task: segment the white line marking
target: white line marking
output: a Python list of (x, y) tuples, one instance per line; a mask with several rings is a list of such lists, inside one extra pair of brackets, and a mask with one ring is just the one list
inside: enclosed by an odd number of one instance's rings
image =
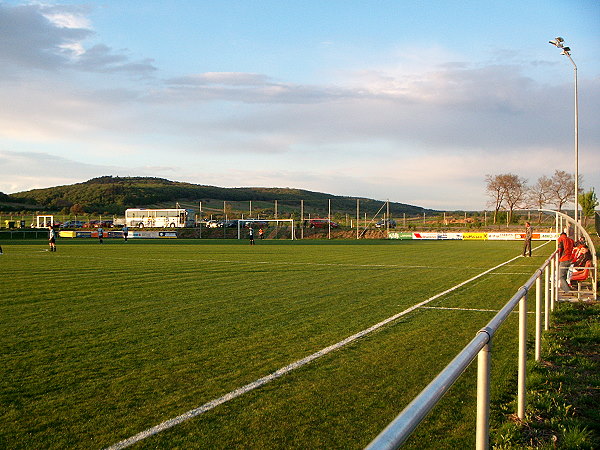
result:
[(115, 450), (125, 448), (138, 442), (197, 416), (214, 408), (219, 405), (236, 398), (246, 393), (264, 385), (286, 374), (291, 371), (303, 366), (368, 334), (429, 303), (507, 264), (520, 258), (522, 256), (517, 256), (477, 275), (402, 311), (366, 329), (346, 338), (339, 342), (322, 349), (302, 359), (296, 361), (248, 384), (232, 391), (219, 398), (210, 401), (177, 417), (170, 419), (110, 446), (106, 450)]

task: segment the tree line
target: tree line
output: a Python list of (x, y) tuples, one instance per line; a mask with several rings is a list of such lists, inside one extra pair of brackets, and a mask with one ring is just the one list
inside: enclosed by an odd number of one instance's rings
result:
[[(532, 185), (528, 185), (527, 179), (511, 173), (495, 175), (486, 174), (486, 192), (490, 199), (488, 206), (492, 207), (494, 211), (493, 221), (497, 222), (499, 210), (506, 210), (508, 215), (507, 220), (511, 223), (514, 210), (521, 209), (544, 209), (549, 206), (561, 211), (566, 204), (574, 202), (575, 196), (574, 175), (561, 170), (555, 170), (554, 174), (550, 177), (543, 175)], [(584, 220), (593, 216), (595, 208), (598, 204), (597, 198), (593, 188), (586, 193), (579, 189), (578, 201), (583, 213), (582, 216)], [(578, 184), (581, 186), (582, 177), (580, 175)]]
[[(269, 202), (277, 200), (281, 206), (288, 204), (296, 207), (302, 199), (312, 205), (319, 203), (326, 212), (327, 201), (331, 200), (332, 210), (353, 212), (356, 207), (356, 198), (347, 197), (291, 188), (226, 188), (173, 181), (152, 177), (123, 177), (103, 176), (77, 184), (32, 190), (8, 195), (0, 193), (0, 210), (16, 210), (16, 204), (22, 205), (18, 209), (58, 211), (64, 214), (104, 213), (121, 214), (128, 208), (137, 207), (156, 207), (156, 205), (169, 204), (175, 205), (178, 201), (190, 201), (207, 203), (211, 201), (246, 201)], [(395, 214), (418, 214), (434, 212), (432, 210), (402, 203), (390, 202), (390, 211)], [(360, 198), (361, 211), (367, 212), (376, 211), (381, 207), (381, 201), (370, 199)]]

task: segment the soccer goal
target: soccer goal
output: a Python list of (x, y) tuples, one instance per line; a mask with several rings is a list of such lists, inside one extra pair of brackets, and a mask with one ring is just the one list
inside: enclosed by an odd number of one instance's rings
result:
[(37, 218), (36, 216), (37, 220), (36, 228), (46, 228), (49, 226), (54, 226), (54, 216), (52, 215), (38, 215)]
[[(249, 237), (249, 228), (252, 228), (253, 234), (255, 240), (266, 239), (288, 239), (295, 240), (295, 234), (294, 219), (246, 219), (237, 221), (237, 235), (238, 239), (244, 239)], [(260, 232), (262, 229), (262, 236)]]

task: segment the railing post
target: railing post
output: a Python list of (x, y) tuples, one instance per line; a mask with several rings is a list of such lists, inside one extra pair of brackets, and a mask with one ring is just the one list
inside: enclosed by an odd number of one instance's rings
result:
[(541, 330), (542, 326), (541, 313), (541, 273), (536, 280), (536, 292), (535, 315), (535, 360), (539, 361), (541, 357)]
[(546, 265), (544, 272), (545, 276), (544, 283), (545, 289), (544, 287), (545, 296), (544, 300), (545, 306), (545, 317), (544, 315), (545, 324), (544, 328), (546, 331), (549, 330), (550, 305), (549, 278), (549, 272), (550, 270), (549, 265)]
[[(491, 349), (491, 335), (490, 340), (478, 353), (478, 367), (477, 390), (477, 413), (476, 436), (476, 450), (487, 450), (489, 447), (489, 427), (490, 405), (490, 383), (491, 357), (490, 353)], [(483, 332), (489, 333), (484, 328)]]
[(553, 256), (551, 263), (550, 262), (551, 270), (551, 291), (550, 306), (550, 310), (553, 311), (554, 307), (554, 303), (556, 291), (555, 286), (556, 286), (555, 271), (555, 259)]
[(522, 421), (525, 417), (526, 397), (526, 362), (527, 354), (526, 350), (527, 340), (527, 291), (521, 298), (519, 304), (519, 340), (518, 363), (518, 408), (517, 415)]
[(558, 291), (560, 287), (560, 281), (559, 283), (560, 273), (560, 264), (558, 260), (559, 260), (558, 253), (554, 256), (554, 296), (552, 299), (552, 305), (551, 303), (550, 308), (553, 312), (554, 310), (554, 304), (555, 306), (557, 299), (558, 301)]

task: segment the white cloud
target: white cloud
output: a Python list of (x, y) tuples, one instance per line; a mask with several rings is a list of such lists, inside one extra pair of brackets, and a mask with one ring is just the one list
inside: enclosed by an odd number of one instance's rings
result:
[(272, 83), (270, 79), (266, 76), (261, 74), (232, 72), (206, 72), (208, 73), (197, 74), (175, 78), (168, 80), (168, 83), (173, 85), (192, 86), (220, 85), (241, 86), (261, 86)]
[[(126, 50), (115, 51), (95, 34), (86, 8), (34, 5), (11, 7), (0, 3), (0, 27), (6, 36), (0, 42), (0, 103), (0, 136), (3, 140), (0, 190), (9, 191), (81, 181), (100, 175), (151, 175), (186, 181), (227, 186), (288, 186), (358, 196), (369, 196), (437, 208), (481, 208), (485, 203), (482, 180), (487, 173), (515, 172), (533, 182), (538, 176), (572, 166), (572, 88), (567, 79), (562, 86), (548, 86), (527, 77), (524, 66), (468, 63), (440, 48), (396, 53), (391, 59), (399, 63), (387, 66), (364, 66), (360, 70), (337, 72), (335, 81), (302, 85), (259, 73), (210, 71), (161, 79), (147, 76), (158, 71), (151, 59), (135, 58)], [(600, 130), (595, 124), (600, 102), (600, 80), (580, 78), (581, 172), (585, 174), (585, 182), (600, 188), (599, 172)]]
[(170, 166), (161, 166), (145, 165), (143, 160), (139, 160), (139, 165), (131, 167), (124, 167), (119, 165), (86, 163), (76, 159), (63, 157), (41, 152), (20, 152), (0, 150), (0, 192), (13, 193), (37, 188), (41, 188), (78, 183), (96, 177), (108, 175), (119, 176), (154, 176), (176, 178), (181, 172), (181, 168)]
[(99, 170), (107, 169), (44, 153), (34, 152), (17, 152), (0, 150), (0, 191), (10, 193), (37, 188), (68, 184), (80, 182), (82, 177), (91, 176), (97, 176)]
[(53, 24), (60, 28), (85, 29), (91, 29), (91, 23), (87, 16), (91, 10), (85, 6), (70, 6), (64, 5), (60, 6), (48, 5), (39, 5), (39, 12)]
[(86, 15), (90, 11), (85, 7), (62, 5), (51, 6), (35, 4), (12, 6), (0, 4), (0, 28), (4, 32), (0, 41), (0, 58), (3, 62), (0, 72), (15, 76), (20, 73), (20, 69), (37, 69), (49, 71), (64, 70), (77, 70), (103, 73), (118, 72), (141, 76), (150, 74), (156, 70), (151, 59), (133, 61), (125, 52), (117, 52), (103, 44), (97, 44), (87, 48), (84, 42), (95, 36)]

